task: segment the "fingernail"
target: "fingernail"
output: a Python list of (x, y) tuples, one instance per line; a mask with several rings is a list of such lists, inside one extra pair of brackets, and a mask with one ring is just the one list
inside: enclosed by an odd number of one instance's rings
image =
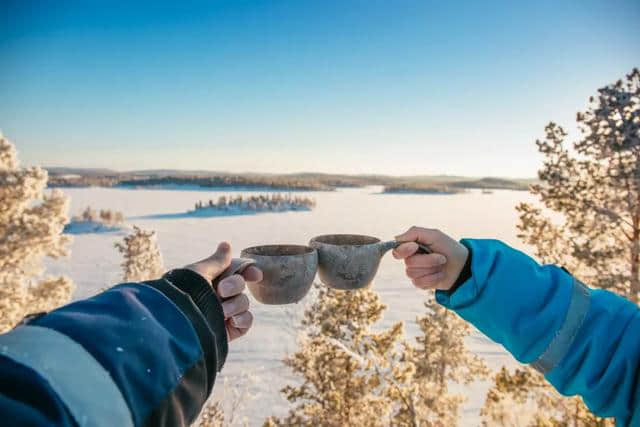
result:
[(236, 310), (235, 303), (227, 301), (225, 302), (224, 302), (223, 306), (225, 313), (231, 313), (235, 311)]
[(447, 258), (446, 257), (441, 255), (438, 259), (439, 266), (440, 265), (442, 265), (446, 263), (447, 262)]
[(223, 280), (220, 284), (219, 288), (221, 295), (221, 296), (226, 297), (231, 296), (234, 290), (235, 286), (233, 282)]

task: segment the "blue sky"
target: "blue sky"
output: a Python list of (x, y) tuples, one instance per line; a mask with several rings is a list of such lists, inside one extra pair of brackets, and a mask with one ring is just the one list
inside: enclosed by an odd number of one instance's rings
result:
[(541, 161), (533, 143), (550, 119), (572, 128), (575, 115), (599, 87), (616, 80), (640, 64), (640, 2), (636, 0), (501, 2), (475, 1), (213, 1), (148, 2), (140, 1), (4, 1), (0, 6), (0, 129), (19, 149), (23, 163), (121, 169), (169, 168), (267, 172), (313, 171), (355, 173), (492, 175), (497, 176), (534, 176)]

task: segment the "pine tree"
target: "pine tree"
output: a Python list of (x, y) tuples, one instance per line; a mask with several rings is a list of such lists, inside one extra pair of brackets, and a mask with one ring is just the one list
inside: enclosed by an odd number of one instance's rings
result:
[[(540, 184), (532, 186), (532, 193), (538, 197), (545, 210), (553, 212), (556, 217), (552, 218), (541, 209), (525, 203), (516, 207), (520, 213), (519, 237), (532, 246), (541, 262), (562, 265), (569, 269), (573, 275), (591, 286), (611, 290), (626, 297), (636, 303), (640, 303), (640, 70), (634, 69), (626, 78), (598, 90), (598, 95), (590, 98), (590, 105), (587, 111), (578, 113), (576, 118), (582, 137), (572, 144), (572, 150), (564, 144), (568, 133), (560, 126), (552, 122), (545, 127), (545, 139), (536, 141), (539, 151), (547, 158), (539, 172)], [(604, 425), (611, 422), (595, 418), (579, 399), (560, 400), (552, 389), (537, 372), (527, 368), (513, 373), (503, 369), (496, 377), (494, 387), (489, 392), (484, 412), (488, 420), (494, 422), (514, 408), (500, 409), (505, 401), (526, 403), (541, 412), (550, 412), (547, 421), (534, 417), (531, 424), (536, 425), (549, 421), (554, 425)], [(553, 407), (548, 405), (555, 400), (562, 402)]]
[[(448, 393), (448, 381), (471, 381), (484, 373), (486, 369), (480, 360), (470, 355), (464, 347), (463, 338), (469, 333), (466, 325), (451, 335), (450, 340), (442, 339), (455, 325), (456, 319), (443, 308), (427, 305), (431, 310), (419, 323), (425, 335), (415, 348), (405, 340), (401, 321), (383, 332), (373, 332), (372, 327), (381, 317), (386, 307), (381, 303), (377, 294), (369, 289), (346, 292), (317, 285), (318, 297), (306, 311), (302, 323), (304, 332), (297, 352), (285, 359), (285, 364), (304, 380), (301, 386), (286, 386), (282, 392), (294, 406), (285, 418), (270, 417), (264, 426), (342, 426), (346, 425), (371, 426), (403, 425), (410, 426), (450, 426), (456, 424), (461, 397)], [(447, 358), (445, 345), (451, 345), (450, 349), (461, 353)], [(429, 322), (445, 325), (445, 332), (438, 330), (438, 325)]]
[(225, 419), (223, 410), (220, 402), (216, 401), (211, 401), (210, 403), (206, 404), (199, 416), (197, 422), (192, 425), (198, 427), (221, 427), (225, 426)]
[(511, 371), (503, 367), (495, 376), (493, 387), (489, 390), (485, 404), (481, 412), (484, 418), (484, 425), (489, 426), (499, 425), (504, 426), (529, 426), (544, 427), (548, 426), (585, 427), (612, 427), (616, 424), (613, 419), (606, 419), (598, 417), (591, 413), (579, 397), (564, 397), (555, 391), (541, 375), (530, 368), (516, 369)]
[(155, 279), (161, 277), (164, 272), (162, 257), (156, 241), (156, 235), (154, 231), (146, 231), (134, 225), (133, 233), (125, 237), (122, 242), (117, 242), (115, 245), (125, 259), (122, 264), (123, 270), (123, 280), (127, 282), (134, 281), (141, 281)]
[(71, 280), (65, 277), (42, 277), (44, 269), (43, 262), (45, 257), (58, 258), (68, 255), (68, 247), (71, 237), (61, 234), (68, 219), (68, 199), (59, 191), (45, 192), (48, 178), (47, 172), (38, 167), (20, 168), (15, 147), (0, 134), (0, 332), (7, 331), (23, 318), (26, 314), (51, 310), (69, 301), (73, 286)]
[(304, 330), (298, 351), (285, 359), (285, 364), (304, 379), (301, 386), (286, 386), (282, 391), (289, 401), (294, 405), (287, 416), (281, 419), (271, 417), (264, 425), (281, 426), (342, 426), (346, 425), (375, 426), (388, 424), (394, 410), (391, 397), (395, 391), (405, 388), (412, 373), (412, 366), (401, 360), (402, 323), (397, 323), (389, 329), (379, 333), (372, 332), (371, 327), (381, 316), (385, 309), (375, 292), (368, 289), (347, 292), (335, 290), (324, 286), (317, 286), (318, 293), (316, 301), (305, 311), (302, 323)]
[(535, 248), (537, 257), (543, 262), (563, 265), (582, 280), (592, 286), (614, 291), (640, 304), (640, 70), (634, 69), (625, 79), (600, 89), (597, 97), (590, 98), (591, 104), (587, 111), (576, 114), (582, 138), (575, 142), (571, 151), (565, 144), (567, 133), (562, 127), (552, 122), (545, 129), (545, 139), (536, 141), (539, 151), (547, 158), (538, 174), (542, 183), (532, 186), (533, 195), (537, 195), (546, 210), (555, 212), (560, 219), (555, 221), (540, 209), (524, 203), (517, 208), (520, 213), (520, 238)]
[(417, 321), (422, 334), (417, 337), (417, 346), (409, 350), (406, 357), (415, 365), (415, 372), (413, 382), (421, 385), (420, 399), (430, 396), (434, 400), (423, 405), (424, 416), (420, 419), (438, 420), (449, 426), (457, 424), (460, 404), (465, 400), (465, 396), (451, 394), (448, 388), (450, 383), (466, 384), (488, 377), (488, 369), (483, 360), (469, 351), (464, 341), (471, 331), (471, 326), (460, 318), (454, 313), (437, 304), (432, 297), (424, 304), (428, 312)]

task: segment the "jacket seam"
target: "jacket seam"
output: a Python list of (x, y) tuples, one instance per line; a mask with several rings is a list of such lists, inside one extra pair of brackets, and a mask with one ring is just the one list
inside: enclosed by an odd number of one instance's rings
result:
[[(199, 333), (199, 327), (195, 325), (189, 315), (182, 309), (180, 304), (160, 289), (152, 285), (155, 281), (149, 282), (142, 282), (141, 285), (154, 290), (171, 302), (186, 320), (197, 337), (200, 348), (200, 357), (204, 357), (205, 361), (205, 367), (209, 368), (209, 363), (207, 353), (209, 350), (213, 353), (212, 355), (216, 360), (211, 360), (213, 372), (207, 372), (206, 385), (207, 392), (210, 392), (213, 386), (213, 378), (215, 375), (215, 365), (218, 356), (213, 335), (214, 334), (204, 316), (193, 302), (189, 296), (176, 287), (169, 281), (165, 279), (158, 279), (172, 288), (182, 296), (190, 301), (194, 305), (192, 311), (195, 318), (204, 330)], [(211, 340), (207, 340), (207, 333), (210, 339)]]

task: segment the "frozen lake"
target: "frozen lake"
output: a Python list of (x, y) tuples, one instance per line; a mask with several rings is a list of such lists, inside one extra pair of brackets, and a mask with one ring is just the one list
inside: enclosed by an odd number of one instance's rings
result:
[[(378, 186), (355, 189), (344, 189), (334, 192), (315, 192), (303, 193), (316, 199), (317, 207), (311, 212), (292, 212), (209, 218), (180, 217), (161, 219), (144, 218), (149, 216), (184, 212), (193, 208), (196, 201), (214, 199), (231, 191), (204, 191), (109, 189), (105, 188), (63, 189), (71, 198), (71, 214), (77, 214), (89, 204), (95, 209), (106, 208), (122, 211), (127, 218), (127, 223), (156, 231), (166, 268), (178, 267), (212, 254), (220, 240), (230, 241), (236, 255), (245, 247), (262, 244), (281, 243), (304, 244), (315, 235), (334, 233), (353, 233), (373, 235), (382, 239), (391, 239), (413, 224), (441, 229), (454, 237), (496, 238), (522, 250), (528, 250), (517, 238), (515, 205), (523, 201), (534, 201), (528, 192), (496, 191), (491, 194), (483, 194), (479, 191), (450, 195), (380, 194)], [(246, 382), (246, 375), (250, 376), (250, 391), (254, 398), (241, 412), (251, 426), (259, 426), (268, 415), (283, 415), (289, 404), (279, 393), (279, 388), (295, 380), (280, 361), (285, 354), (296, 351), (295, 321), (304, 307), (304, 301), (296, 306), (265, 306), (254, 303), (252, 310), (255, 316), (254, 327), (248, 335), (231, 345), (227, 363), (214, 389), (214, 395), (221, 397), (224, 393), (223, 376), (229, 384)], [(106, 234), (74, 235), (71, 258), (50, 263), (50, 272), (68, 274), (77, 284), (75, 298), (82, 298), (121, 281), (121, 257), (113, 245), (123, 234)], [(403, 319), (408, 336), (416, 333), (415, 319), (424, 312), (423, 303), (428, 294), (414, 289), (404, 275), (404, 266), (389, 254), (383, 259), (373, 287), (388, 308), (379, 326), (384, 327)], [(484, 358), (492, 369), (514, 363), (501, 348), (475, 332), (468, 341), (470, 349)], [(468, 387), (465, 393), (469, 398), (463, 408), (461, 426), (476, 426), (480, 424), (479, 409), (483, 403), (487, 384), (477, 383)], [(247, 195), (256, 193), (241, 191)]]

